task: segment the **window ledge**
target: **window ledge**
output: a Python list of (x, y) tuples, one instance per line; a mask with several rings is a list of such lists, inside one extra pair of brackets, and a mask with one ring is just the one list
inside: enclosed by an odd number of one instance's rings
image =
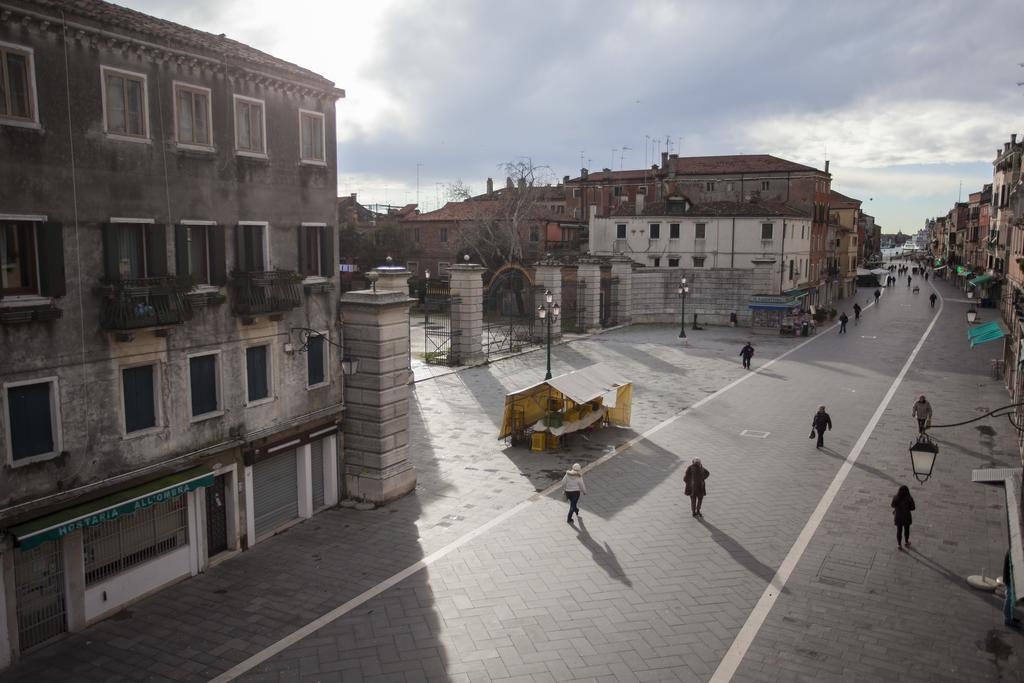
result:
[(195, 288), (186, 294), (190, 304), (195, 307), (200, 307), (221, 304), (226, 302), (226, 297), (222, 292), (220, 287), (205, 284), (196, 286)]
[(236, 150), (235, 152), (236, 156), (248, 159), (263, 160), (269, 160), (267, 153), (252, 152), (241, 150)]
[(52, 460), (60, 457), (66, 453), (59, 451), (53, 451), (51, 452), (23, 458), (10, 462), (10, 468), (15, 469), (33, 464)]
[(306, 165), (313, 166), (326, 167), (327, 165), (325, 161), (318, 160), (314, 160), (300, 159), (300, 165)]
[(106, 132), (105, 134), (108, 139), (116, 141), (136, 143), (147, 144), (152, 144), (152, 140), (148, 137), (135, 136)]
[(248, 408), (255, 407), (268, 404), (274, 402), (277, 397), (275, 396), (271, 396), (269, 397), (250, 402), (245, 403), (245, 407)]
[(192, 416), (189, 421), (192, 423), (196, 423), (205, 421), (221, 417), (225, 414), (225, 410), (218, 410), (212, 412), (206, 413), (196, 416)]
[(11, 295), (0, 299), (0, 309), (9, 308), (15, 308), (39, 306), (52, 305), (52, 300), (48, 297), (33, 295)]
[(39, 322), (56, 320), (62, 317), (62, 311), (50, 298), (30, 296), (32, 297), (6, 297), (0, 301), (0, 325), (24, 323), (35, 321)]
[(305, 388), (309, 391), (324, 388), (330, 386), (330, 382), (326, 381), (313, 385), (309, 385)]
[(307, 293), (315, 293), (328, 292), (333, 289), (333, 282), (328, 278), (321, 276), (308, 276), (302, 280), (302, 286)]
[(177, 146), (178, 151), (185, 152), (196, 152), (203, 153), (203, 155), (216, 154), (216, 149), (212, 146), (208, 146), (197, 144), (182, 143), (178, 141)]
[(158, 425), (153, 427), (147, 428), (125, 433), (122, 436), (122, 440), (130, 440), (162, 433), (166, 427)]
[(42, 126), (36, 121), (13, 119), (0, 118), (0, 125), (22, 128), (42, 131)]

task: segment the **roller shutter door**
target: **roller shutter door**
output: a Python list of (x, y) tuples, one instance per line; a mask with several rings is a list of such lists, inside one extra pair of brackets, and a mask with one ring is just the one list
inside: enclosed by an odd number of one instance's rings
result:
[(298, 481), (296, 452), (292, 450), (280, 455), (258, 462), (253, 466), (255, 531), (257, 538), (265, 536), (287, 522), (299, 517), (298, 502)]
[(325, 506), (324, 447), (326, 440), (316, 440), (311, 442), (311, 463), (313, 510), (320, 510)]

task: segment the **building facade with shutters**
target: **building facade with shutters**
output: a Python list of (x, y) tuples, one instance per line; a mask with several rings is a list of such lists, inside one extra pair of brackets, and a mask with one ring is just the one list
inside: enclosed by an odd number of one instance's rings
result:
[(342, 389), (339, 348), (336, 228), (335, 102), (345, 94), (320, 75), (231, 40), (95, 0), (10, 0), (0, 10), (0, 206), (0, 550), (0, 666), (65, 631), (81, 629), (168, 583), (196, 574), (214, 562), (338, 501)]

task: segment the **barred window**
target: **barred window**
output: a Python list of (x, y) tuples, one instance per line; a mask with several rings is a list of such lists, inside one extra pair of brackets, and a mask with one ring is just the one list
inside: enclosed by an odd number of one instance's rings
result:
[(188, 531), (187, 496), (180, 496), (158, 503), (100, 525), (84, 528), (84, 549), (86, 585), (91, 585), (188, 544)]

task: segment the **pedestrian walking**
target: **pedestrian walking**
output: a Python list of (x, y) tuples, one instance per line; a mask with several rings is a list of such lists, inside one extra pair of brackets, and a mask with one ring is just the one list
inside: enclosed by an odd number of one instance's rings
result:
[(880, 289), (876, 289), (874, 293), (874, 296), (876, 304), (880, 302), (879, 301), (881, 295), (881, 291)]
[(840, 325), (839, 334), (845, 334), (847, 325), (849, 319), (845, 311), (839, 316)]
[(859, 304), (860, 303), (855, 303), (853, 307), (855, 324), (859, 320), (861, 313), (862, 309)]
[(903, 551), (903, 542), (910, 548), (911, 544), (909, 537), (910, 527), (912, 523), (912, 513), (916, 508), (914, 500), (911, 495), (909, 489), (906, 485), (901, 485), (892, 500), (891, 505), (893, 509), (894, 521), (897, 531), (896, 535), (897, 539), (898, 549)]
[(576, 463), (565, 474), (561, 483), (565, 495), (568, 500), (570, 505), (567, 519), (567, 523), (572, 524), (574, 513), (579, 520), (579, 515), (578, 502), (581, 494), (586, 495), (586, 489), (580, 465)]
[(912, 415), (917, 419), (919, 430), (919, 434), (925, 432), (926, 428), (930, 426), (930, 422), (932, 415), (932, 408), (924, 395), (920, 395), (914, 404), (912, 410)]
[(832, 424), (830, 417), (826, 411), (826, 407), (822, 404), (812, 418), (812, 428), (810, 438), (817, 438), (816, 448), (820, 449), (824, 447), (824, 434), (826, 430), (831, 430)]
[(684, 477), (684, 494), (690, 498), (691, 502), (691, 509), (693, 517), (702, 517), (701, 509), (702, 501), (706, 494), (706, 479), (710, 476), (708, 470), (704, 468), (699, 458), (695, 458), (685, 472)]
[(908, 275), (907, 278), (907, 283), (908, 289), (911, 285), (912, 281), (912, 277)]
[(741, 356), (744, 369), (750, 369), (751, 365), (751, 359), (753, 356), (755, 351), (750, 341), (747, 341), (743, 348), (741, 350), (739, 355)]
[(924, 276), (924, 278), (926, 282), (929, 280), (930, 274), (928, 271), (925, 271)]
[(929, 297), (931, 308), (934, 308), (937, 297), (936, 293), (932, 292)]
[(1004, 619), (1004, 624), (1013, 627), (1019, 627), (1021, 623), (1020, 619), (1016, 618), (1014, 614), (1015, 607), (1016, 589), (1013, 580), (1011, 568), (1010, 551), (1007, 550), (1004, 560), (1002, 576), (1002, 582), (1004, 586), (1005, 593), (1003, 609)]

